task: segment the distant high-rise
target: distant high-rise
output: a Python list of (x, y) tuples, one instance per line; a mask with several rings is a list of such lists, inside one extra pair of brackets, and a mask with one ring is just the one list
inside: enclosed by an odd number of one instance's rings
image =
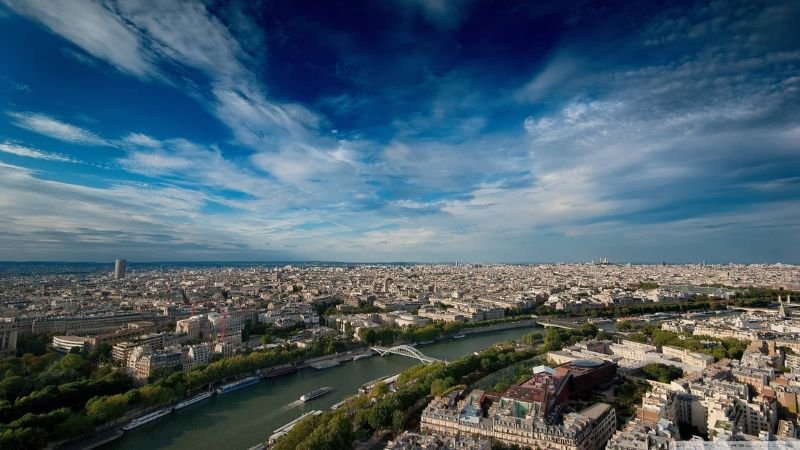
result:
[(126, 269), (126, 260), (122, 259), (117, 259), (115, 263), (114, 278), (116, 279), (120, 279), (125, 277)]

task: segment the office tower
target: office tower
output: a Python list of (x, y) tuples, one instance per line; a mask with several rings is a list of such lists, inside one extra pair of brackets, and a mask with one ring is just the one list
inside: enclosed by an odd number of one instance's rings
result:
[(115, 263), (114, 278), (116, 279), (120, 279), (125, 277), (126, 267), (126, 260), (122, 259), (117, 259)]

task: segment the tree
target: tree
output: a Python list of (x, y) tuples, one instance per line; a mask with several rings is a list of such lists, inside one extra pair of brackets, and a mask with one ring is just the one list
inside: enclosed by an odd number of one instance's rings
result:
[(26, 379), (20, 376), (10, 376), (3, 379), (0, 383), (0, 398), (4, 399), (12, 403), (17, 399), (26, 387), (27, 384)]
[(403, 430), (405, 423), (405, 413), (400, 410), (395, 410), (392, 414), (392, 427), (394, 431), (399, 432)]
[(319, 416), (310, 415), (305, 418), (294, 426), (291, 431), (279, 440), (274, 447), (275, 450), (294, 450), (299, 448), (299, 444), (303, 442), (307, 438), (311, 436), (315, 429), (318, 429), (321, 420)]
[(372, 389), (370, 393), (373, 398), (379, 398), (388, 393), (389, 392), (389, 388), (387, 384), (383, 382), (378, 382)]
[(601, 340), (610, 340), (614, 337), (611, 334), (603, 330), (600, 330), (596, 335), (596, 339)]
[(350, 322), (346, 322), (344, 330), (344, 332), (348, 339), (349, 339), (353, 337), (353, 327), (351, 323)]
[(379, 430), (386, 426), (391, 424), (392, 413), (397, 409), (396, 401), (393, 399), (385, 399), (377, 402), (370, 410), (367, 419), (369, 426), (375, 430)]
[(662, 383), (668, 383), (683, 376), (683, 371), (680, 367), (670, 366), (659, 363), (649, 363), (642, 367), (642, 371), (647, 377), (649, 379), (658, 381)]
[(52, 365), (49, 370), (50, 372), (62, 374), (68, 374), (76, 372), (84, 365), (84, 358), (78, 353), (69, 353), (57, 362)]
[(645, 343), (647, 343), (647, 337), (642, 333), (640, 331), (629, 336), (628, 339), (634, 342)]
[(598, 331), (598, 329), (594, 324), (588, 323), (584, 323), (579, 329), (580, 332), (583, 336), (588, 337), (592, 337), (596, 335)]
[(543, 340), (543, 336), (541, 332), (536, 331), (534, 332), (528, 333), (524, 335), (521, 339), (521, 341), (525, 344), (530, 345), (534, 344)]
[(95, 362), (100, 361), (109, 361), (111, 358), (112, 349), (112, 345), (106, 342), (100, 344), (92, 351), (88, 355), (88, 360)]
[(542, 351), (553, 351), (562, 349), (563, 343), (560, 334), (557, 328), (552, 327), (548, 329), (546, 333), (542, 347)]
[(617, 331), (625, 332), (633, 330), (634, 326), (630, 321), (626, 321), (622, 320), (624, 321), (617, 321), (616, 326)]
[(431, 383), (430, 394), (436, 396), (440, 396), (446, 392), (450, 387), (454, 385), (455, 381), (453, 377), (448, 377), (444, 379), (438, 378), (433, 380)]
[(119, 394), (115, 395), (96, 397), (88, 401), (86, 405), (87, 416), (96, 424), (104, 423), (122, 416), (126, 411), (128, 404), (128, 397), (124, 394)]
[(48, 340), (46, 335), (40, 334), (36, 334), (32, 335), (23, 335), (18, 338), (17, 347), (17, 354), (22, 355), (29, 353), (36, 356), (43, 355), (47, 352), (47, 348)]

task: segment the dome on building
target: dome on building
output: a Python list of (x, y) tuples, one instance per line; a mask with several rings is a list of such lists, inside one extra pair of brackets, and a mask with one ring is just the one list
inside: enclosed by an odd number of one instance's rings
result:
[(572, 361), (571, 365), (579, 367), (584, 367), (589, 368), (594, 367), (598, 367), (602, 365), (604, 361), (597, 359), (578, 359), (573, 361)]

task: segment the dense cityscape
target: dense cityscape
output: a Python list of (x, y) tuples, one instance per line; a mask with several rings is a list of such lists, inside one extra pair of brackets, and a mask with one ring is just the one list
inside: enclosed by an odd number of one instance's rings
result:
[[(615, 265), (602, 258), (599, 263), (543, 265), (410, 264), (396, 265), (301, 264), (166, 268), (117, 262), (106, 271), (70, 273), (68, 264), (51, 274), (16, 269), (0, 279), (2, 326), (2, 448), (27, 448), (53, 445), (84, 449), (108, 443), (141, 426), (157, 427), (159, 418), (217, 395), (244, 395), (255, 382), (280, 384), (287, 375), (306, 370), (328, 371), (342, 364), (359, 365), (369, 357), (412, 358), (420, 365), (364, 383), (358, 391), (345, 392), (329, 412), (313, 410), (265, 434), (259, 448), (369, 448), (383, 441), (386, 448), (500, 448), (510, 446), (568, 449), (625, 449), (660, 448), (677, 439), (742, 440), (797, 440), (800, 352), (800, 320), (791, 316), (800, 294), (800, 267), (789, 265)], [(447, 362), (425, 354), (427, 345), (518, 328), (520, 337)], [(334, 390), (322, 385), (300, 399), (310, 403)]]

